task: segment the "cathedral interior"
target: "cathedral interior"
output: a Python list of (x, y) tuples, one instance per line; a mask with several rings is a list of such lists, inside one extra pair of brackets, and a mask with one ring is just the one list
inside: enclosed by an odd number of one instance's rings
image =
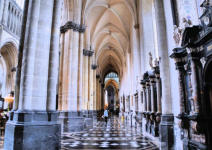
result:
[(212, 0), (0, 0), (0, 150), (45, 150), (94, 149), (163, 150), (212, 150)]

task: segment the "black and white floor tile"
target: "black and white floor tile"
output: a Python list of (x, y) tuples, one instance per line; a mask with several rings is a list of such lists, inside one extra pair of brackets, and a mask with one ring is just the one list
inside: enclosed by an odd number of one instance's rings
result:
[(136, 149), (147, 150), (158, 150), (158, 148), (147, 138), (141, 135), (141, 129), (137, 127), (137, 128), (129, 126), (127, 123), (121, 122), (118, 118), (114, 117), (110, 119), (106, 126), (105, 122), (101, 121), (98, 122), (94, 125), (93, 129), (88, 129), (84, 131), (75, 133), (64, 133), (62, 136), (62, 150), (79, 149), (123, 149), (132, 150)]

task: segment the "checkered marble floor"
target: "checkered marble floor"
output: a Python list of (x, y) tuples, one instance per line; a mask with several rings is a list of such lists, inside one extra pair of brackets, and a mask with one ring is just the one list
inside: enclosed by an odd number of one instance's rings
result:
[(70, 133), (64, 133), (62, 136), (62, 150), (79, 149), (95, 149), (93, 150), (100, 149), (120, 149), (133, 150), (137, 149), (146, 150), (158, 150), (158, 149), (148, 138), (144, 137), (141, 133), (141, 129), (139, 128), (129, 126), (129, 124), (125, 122), (121, 122), (118, 118), (114, 117), (113, 117), (111, 118), (110, 118), (106, 126), (106, 123), (102, 121), (98, 121), (94, 126), (92, 129), (88, 129), (84, 131), (80, 132)]

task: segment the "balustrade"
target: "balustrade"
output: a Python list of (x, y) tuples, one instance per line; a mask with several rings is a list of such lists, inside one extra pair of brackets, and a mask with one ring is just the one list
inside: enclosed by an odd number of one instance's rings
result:
[(23, 11), (16, 3), (14, 0), (4, 0), (3, 15), (1, 23), (4, 27), (5, 29), (19, 37), (21, 32), (21, 25), (22, 21)]

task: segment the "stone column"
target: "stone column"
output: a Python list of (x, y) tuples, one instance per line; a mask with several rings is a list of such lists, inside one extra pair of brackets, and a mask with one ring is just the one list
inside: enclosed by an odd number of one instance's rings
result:
[(88, 56), (84, 56), (84, 96), (85, 110), (89, 109), (88, 108), (87, 106), (88, 104)]
[(176, 63), (176, 69), (178, 70), (178, 74), (179, 88), (180, 88), (179, 91), (180, 97), (179, 95), (180, 99), (180, 113), (178, 117), (182, 119), (181, 117), (183, 117), (186, 112), (185, 105), (186, 97), (185, 90), (186, 92), (185, 85), (185, 70), (184, 65), (186, 64), (187, 54), (185, 50), (181, 48), (176, 48), (173, 50), (174, 52), (171, 56), (171, 58), (174, 58), (176, 62), (175, 65)]
[[(82, 53), (84, 54), (83, 59), (84, 57), (84, 72), (83, 76), (84, 75), (83, 79), (84, 81), (83, 85), (84, 89), (83, 87), (84, 91), (84, 102), (85, 106), (84, 104), (85, 108), (83, 109), (85, 109), (84, 113), (85, 119), (86, 127), (91, 128), (93, 127), (93, 120), (91, 115), (89, 111), (89, 66), (90, 68), (89, 61), (89, 57), (86, 53)], [(87, 47), (88, 48), (83, 50), (87, 51), (89, 47), (87, 46)], [(88, 45), (90, 44), (86, 44)]]
[(102, 102), (103, 104), (102, 99), (102, 94), (101, 83), (101, 79), (99, 79), (99, 109), (101, 113), (102, 107)]
[[(70, 70), (68, 75), (70, 76), (69, 84), (70, 88), (69, 87), (68, 104), (68, 110), (74, 113), (76, 113), (78, 108), (77, 103), (78, 103), (77, 92), (78, 87), (77, 85), (78, 79), (77, 81), (78, 75), (78, 60), (79, 50), (78, 46), (79, 40), (79, 33), (75, 32), (72, 32), (72, 39), (73, 40), (69, 41), (71, 45), (70, 49), (71, 53), (71, 56), (69, 61), (71, 61), (69, 68)], [(72, 115), (71, 113), (70, 115)], [(73, 71), (74, 70), (76, 71)]]
[(99, 109), (99, 87), (98, 89), (99, 84), (99, 80), (97, 79), (99, 79), (96, 75), (96, 109), (98, 113)]
[(160, 133), (161, 149), (165, 149), (164, 150), (173, 148), (174, 144), (174, 130), (173, 132), (174, 117), (172, 113), (172, 104), (171, 91), (170, 80), (169, 61), (167, 41), (167, 35), (165, 17), (163, 0), (154, 0), (155, 12), (156, 28), (157, 32), (158, 48), (159, 57), (161, 57), (160, 64), (160, 70), (162, 86), (162, 120), (160, 124)]
[(80, 51), (79, 55), (79, 59), (78, 63), (79, 61), (79, 67), (78, 65), (79, 69), (78, 67), (79, 72), (78, 79), (79, 80), (78, 85), (79, 89), (78, 90), (78, 101), (79, 99), (78, 103), (79, 109), (81, 112), (83, 109), (83, 83), (84, 85), (83, 78), (83, 65), (84, 61), (83, 57), (84, 59), (83, 54), (83, 48), (84, 42), (83, 44), (84, 40), (84, 34), (82, 33), (80, 33), (80, 47), (79, 51)]
[(156, 81), (157, 95), (157, 114), (159, 114), (159, 116), (162, 112), (161, 103), (161, 86), (160, 73), (158, 73), (160, 72), (156, 73)]
[(92, 91), (93, 97), (93, 117), (96, 121), (97, 114), (96, 103), (96, 70), (93, 70), (93, 93)]
[(190, 54), (189, 62), (190, 60), (191, 74), (191, 80), (192, 98), (190, 99), (194, 104), (194, 112), (192, 112), (193, 117), (194, 116), (198, 116), (201, 110), (200, 109), (201, 93), (200, 93), (202, 88), (201, 88), (202, 78), (201, 73), (202, 67), (199, 56), (198, 51), (199, 50), (195, 49), (189, 48), (191, 49), (187, 49), (188, 53), (189, 56)]
[(59, 81), (58, 85), (59, 84), (58, 99), (58, 110), (60, 111), (64, 110), (64, 106), (63, 105), (65, 100), (63, 96), (63, 85), (62, 87), (63, 81), (63, 77), (64, 79), (63, 74), (63, 70), (64, 66), (62, 65), (64, 65), (63, 60), (64, 62), (64, 46), (65, 34), (61, 34), (60, 39), (60, 60), (59, 75)]
[[(21, 71), (21, 75), (20, 78), (21, 82), (17, 85), (17, 84), (15, 85), (20, 87), (20, 91), (21, 92), (17, 91), (19, 95), (19, 104), (18, 108), (19, 110), (23, 110), (28, 109), (28, 107), (32, 104), (30, 104), (32, 96), (33, 80), (33, 71), (35, 63), (36, 46), (37, 38), (38, 26), (39, 18), (40, 0), (34, 2), (30, 2), (26, 1), (25, 12), (25, 13), (29, 13), (25, 16), (23, 24), (27, 24), (24, 30), (28, 30), (27, 34), (29, 35), (27, 41), (25, 45), (24, 41), (26, 37), (23, 37), (22, 41), (20, 41), (20, 48), (19, 46), (20, 51), (23, 51), (22, 58), (22, 60), (18, 60), (21, 66), (18, 68), (22, 69), (16, 72)], [(19, 52), (19, 55), (21, 55), (21, 52)], [(23, 35), (21, 36), (27, 36), (25, 35), (21, 34)]]
[(147, 107), (146, 96), (146, 84), (144, 80), (141, 81), (143, 92), (143, 112), (146, 112), (147, 111)]
[(57, 122), (57, 112), (47, 110), (47, 87), (48, 79), (49, 71), (48, 73), (49, 66), (49, 62), (51, 39), (52, 36), (59, 37), (58, 32), (52, 32), (52, 28), (54, 28), (56, 22), (53, 18), (53, 14), (58, 15), (53, 12), (58, 12), (54, 6), (58, 5), (59, 0), (54, 0), (50, 2), (43, 0), (38, 0), (34, 1), (26, 0), (25, 3), (24, 15), (24, 19), (22, 29), (22, 36), (20, 40), (18, 67), (18, 72), (21, 72), (16, 76), (18, 77), (16, 87), (16, 97), (17, 99), (15, 103), (14, 110), (11, 114), (6, 126), (4, 149), (10, 150), (17, 149), (60, 149), (60, 126)]
[[(18, 109), (19, 105), (20, 88), (21, 78), (22, 61), (23, 58), (28, 56), (23, 56), (23, 52), (24, 52), (23, 48), (24, 46), (24, 42), (20, 42), (19, 46), (18, 61), (17, 69), (16, 73), (15, 90), (15, 96), (13, 104), (13, 111), (16, 111)], [(23, 21), (21, 25), (21, 30), (19, 31), (22, 31), (26, 29), (27, 13), (25, 13), (23, 16)], [(20, 41), (24, 41), (25, 37), (25, 32), (21, 32), (20, 37)], [(24, 12), (29, 12), (28, 11), (28, 2), (25, 3), (26, 7), (24, 7)], [(32, 45), (32, 40), (29, 44), (31, 43)], [(8, 2), (10, 1), (6, 1), (4, 2)], [(8, 9), (8, 6), (4, 6), (7, 7)], [(4, 20), (3, 21), (4, 23)], [(36, 25), (37, 27), (37, 24)], [(33, 45), (34, 47), (34, 44)]]
[(143, 91), (143, 110), (142, 115), (143, 113), (142, 122), (142, 131), (145, 132), (146, 132), (147, 128), (147, 111), (148, 107), (147, 103), (148, 99), (146, 98), (148, 98), (147, 93), (148, 95), (147, 91), (146, 82), (145, 80), (141, 80), (142, 87)]
[(151, 111), (151, 96), (150, 85), (150, 81), (148, 81), (150, 80), (146, 81), (146, 93), (147, 107), (147, 112), (150, 113)]
[(59, 66), (59, 41), (60, 41), (59, 37), (60, 31), (59, 32), (60, 22), (60, 12), (61, 4), (60, 0), (55, 0), (54, 7), (53, 20), (51, 40), (50, 46), (49, 67), (48, 84), (47, 103), (47, 110), (51, 111), (55, 111), (56, 109), (56, 100), (57, 86)]
[[(81, 71), (80, 69), (82, 65), (82, 54), (83, 42), (82, 38), (83, 36), (79, 33), (84, 33), (85, 29), (81, 21), (82, 2), (83, 1), (79, 0), (75, 2), (74, 0), (70, 0), (71, 5), (68, 13), (69, 15), (68, 19), (65, 25), (61, 26), (61, 33), (65, 34), (66, 38), (65, 39), (65, 47), (64, 62), (63, 85), (63, 94), (65, 98), (64, 102), (65, 101), (67, 101), (66, 109), (62, 110), (60, 113), (60, 121), (64, 123), (64, 132), (69, 131), (79, 131), (83, 130), (84, 126), (84, 122), (83, 113), (79, 110), (81, 110), (81, 85), (82, 76), (81, 78)], [(80, 43), (81, 45), (78, 44)]]
[(150, 78), (150, 82), (151, 94), (151, 112), (152, 114), (156, 113), (155, 104), (156, 106), (155, 102), (155, 98), (154, 93), (155, 95), (154, 90), (155, 80), (155, 76), (151, 76)]

